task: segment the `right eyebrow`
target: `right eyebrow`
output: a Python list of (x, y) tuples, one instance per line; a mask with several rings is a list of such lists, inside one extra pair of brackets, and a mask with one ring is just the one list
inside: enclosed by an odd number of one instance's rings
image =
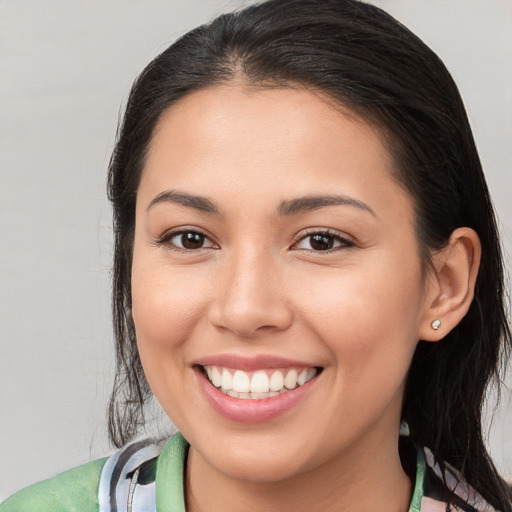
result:
[(172, 190), (166, 190), (157, 195), (148, 206), (147, 211), (157, 204), (164, 202), (170, 202), (195, 209), (199, 211), (217, 215), (221, 215), (218, 208), (212, 201), (205, 197), (201, 196), (191, 195), (183, 192)]

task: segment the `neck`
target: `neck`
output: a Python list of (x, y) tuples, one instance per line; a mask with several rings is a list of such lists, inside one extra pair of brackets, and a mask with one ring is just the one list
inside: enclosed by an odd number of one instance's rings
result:
[[(260, 512), (271, 510), (277, 512), (300, 512), (314, 510), (322, 510), (326, 512), (345, 510), (356, 510), (360, 512), (373, 512), (377, 509), (381, 512), (407, 512), (412, 492), (412, 484), (401, 466), (398, 448), (398, 437), (383, 445), (383, 439), (375, 439), (369, 444), (367, 439), (363, 449), (353, 446), (343, 454), (314, 469), (281, 481), (250, 481), (240, 480), (219, 472), (204, 459), (200, 454), (191, 448), (187, 462), (186, 485), (187, 512)], [(388, 445), (389, 449), (384, 451), (383, 447)]]

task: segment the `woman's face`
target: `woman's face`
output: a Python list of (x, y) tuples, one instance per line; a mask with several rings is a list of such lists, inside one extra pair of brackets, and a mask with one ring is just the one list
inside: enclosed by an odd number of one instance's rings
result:
[(391, 175), (391, 160), (376, 130), (353, 115), (346, 116), (316, 94), (303, 90), (281, 89), (252, 90), (235, 85), (200, 90), (181, 100), (162, 116), (152, 140), (138, 191), (132, 277), (133, 315), (140, 354), (149, 383), (159, 402), (205, 463), (228, 476), (251, 480), (276, 481), (355, 457), (395, 450), (406, 374), (426, 316), (428, 292), (419, 257), (412, 200)]

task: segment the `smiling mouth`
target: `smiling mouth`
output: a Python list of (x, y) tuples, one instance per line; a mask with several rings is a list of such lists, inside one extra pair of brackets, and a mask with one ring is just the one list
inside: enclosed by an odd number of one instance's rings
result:
[(280, 394), (286, 393), (307, 383), (321, 372), (321, 368), (315, 367), (306, 368), (266, 369), (247, 372), (243, 370), (224, 367), (216, 365), (200, 366), (201, 371), (212, 385), (222, 393), (234, 398), (253, 400), (259, 400), (276, 396)]

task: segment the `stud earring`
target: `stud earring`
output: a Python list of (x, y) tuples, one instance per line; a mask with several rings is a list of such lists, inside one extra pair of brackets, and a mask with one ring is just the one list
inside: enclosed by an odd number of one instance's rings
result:
[(437, 331), (439, 328), (441, 324), (441, 321), (439, 319), (435, 319), (437, 320), (432, 321), (431, 326), (433, 329)]

